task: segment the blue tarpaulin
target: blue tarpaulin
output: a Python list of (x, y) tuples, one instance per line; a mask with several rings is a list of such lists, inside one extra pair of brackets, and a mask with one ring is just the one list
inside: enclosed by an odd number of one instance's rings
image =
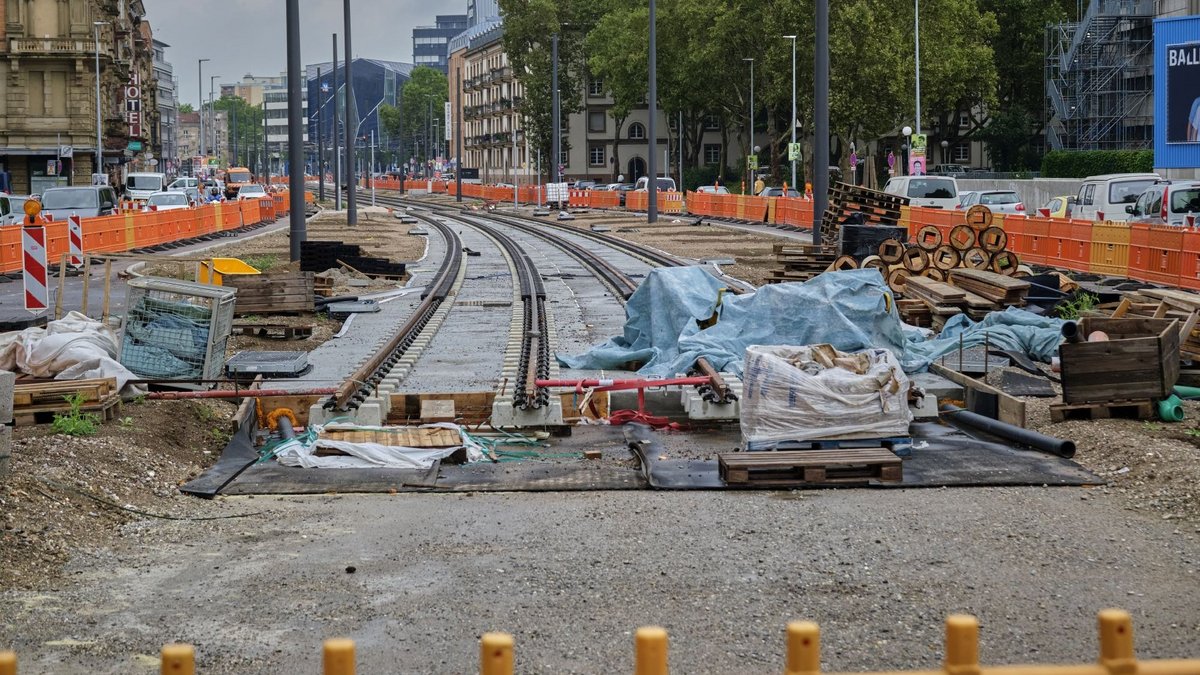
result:
[[(716, 369), (740, 374), (747, 345), (806, 345), (827, 343), (844, 352), (883, 347), (895, 353), (907, 373), (920, 371), (942, 355), (987, 343), (998, 349), (1018, 351), (1045, 362), (1057, 352), (1062, 321), (1013, 308), (993, 313), (977, 324), (961, 314), (948, 322), (940, 338), (927, 341), (922, 332), (901, 322), (891, 291), (877, 270), (854, 270), (821, 274), (809, 282), (768, 285), (743, 296), (724, 294), (718, 308), (718, 296), (723, 284), (700, 267), (655, 268), (628, 301), (624, 333), (577, 356), (557, 356), (565, 367), (613, 370), (632, 362), (641, 363), (639, 375), (668, 376), (688, 371), (699, 357), (705, 357)], [(703, 330), (699, 325), (719, 310), (719, 322)]]

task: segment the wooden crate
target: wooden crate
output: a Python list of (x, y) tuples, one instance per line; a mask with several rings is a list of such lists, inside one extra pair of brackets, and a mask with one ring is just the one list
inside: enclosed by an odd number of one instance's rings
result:
[(1139, 400), (1135, 401), (1114, 401), (1099, 403), (1072, 403), (1054, 404), (1050, 405), (1051, 421), (1055, 423), (1071, 420), (1088, 420), (1118, 418), (1144, 420), (1152, 419), (1156, 412), (1154, 403), (1149, 400)]
[(1110, 319), (1087, 317), (1079, 321), (1081, 334), (1085, 337), (1096, 331), (1103, 331), (1111, 338), (1105, 342), (1064, 343), (1060, 348), (1063, 401), (1067, 403), (1087, 403), (1144, 399), (1160, 399), (1169, 396), (1180, 374), (1180, 346), (1179, 321), (1171, 319)]
[(314, 275), (310, 272), (290, 272), (281, 274), (253, 275), (225, 278), (224, 285), (237, 289), (235, 315), (241, 316), (257, 314), (304, 313), (314, 311)]
[(811, 484), (864, 484), (872, 480), (898, 482), (902, 480), (902, 460), (890, 451), (881, 448), (841, 449), (831, 450), (813, 450), (725, 453), (718, 454), (719, 474), (726, 484), (771, 487), (784, 487)]

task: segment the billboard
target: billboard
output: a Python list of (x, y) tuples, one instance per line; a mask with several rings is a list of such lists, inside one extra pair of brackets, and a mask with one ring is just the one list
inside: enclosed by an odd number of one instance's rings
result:
[(1166, 96), (1166, 140), (1168, 144), (1185, 143), (1200, 143), (1200, 41), (1191, 43), (1166, 45), (1166, 80), (1165, 84)]

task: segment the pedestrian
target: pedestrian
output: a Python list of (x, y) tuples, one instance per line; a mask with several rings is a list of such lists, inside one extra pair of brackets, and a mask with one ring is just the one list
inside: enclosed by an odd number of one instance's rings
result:
[(761, 175), (759, 175), (756, 180), (754, 184), (754, 194), (760, 194), (766, 188), (765, 183)]

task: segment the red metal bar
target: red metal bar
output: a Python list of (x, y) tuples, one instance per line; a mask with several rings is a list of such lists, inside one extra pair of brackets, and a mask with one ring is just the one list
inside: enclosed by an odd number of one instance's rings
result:
[(337, 386), (299, 390), (258, 390), (250, 389), (232, 390), (152, 392), (145, 397), (149, 399), (168, 400), (185, 399), (213, 399), (236, 398), (280, 397), (297, 396), (324, 395), (335, 394), (338, 390)]
[(638, 378), (617, 380), (599, 379), (569, 380), (536, 380), (536, 386), (541, 388), (558, 387), (568, 387), (580, 390), (587, 388), (604, 391), (635, 389), (642, 389), (665, 386), (695, 386), (707, 384), (711, 382), (710, 378), (703, 376), (660, 379), (652, 379)]

